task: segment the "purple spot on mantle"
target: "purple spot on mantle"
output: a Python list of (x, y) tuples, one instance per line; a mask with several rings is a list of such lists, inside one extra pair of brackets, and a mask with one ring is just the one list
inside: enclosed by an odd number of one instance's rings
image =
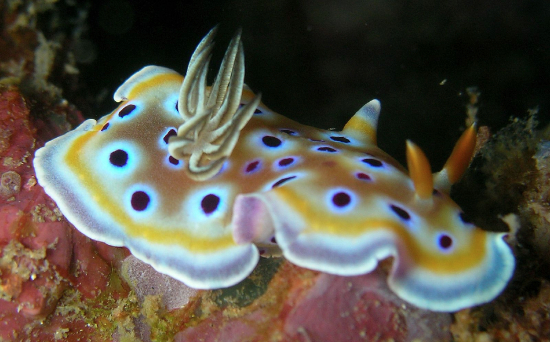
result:
[(164, 141), (167, 145), (169, 141), (169, 139), (170, 137), (178, 135), (176, 130), (172, 128), (167, 132), (163, 138)]
[(449, 236), (445, 234), (442, 234), (439, 238), (439, 243), (440, 247), (444, 249), (448, 249), (452, 246), (453, 242), (453, 239)]
[(343, 143), (350, 143), (350, 140), (344, 137), (340, 136), (331, 136), (330, 138), (331, 140)]
[(220, 202), (220, 198), (216, 195), (212, 194), (208, 194), (202, 199), (201, 203), (201, 207), (204, 213), (208, 215), (215, 211), (217, 209)]
[(399, 207), (394, 205), (390, 205), (390, 207), (394, 213), (396, 213), (401, 219), (406, 220), (410, 220), (410, 214), (405, 210)]
[(288, 166), (289, 165), (293, 163), (294, 163), (294, 158), (290, 157), (289, 157), (287, 158), (286, 158), (279, 160), (278, 165), (282, 167)]
[(338, 207), (343, 207), (349, 205), (351, 201), (351, 197), (347, 193), (343, 192), (339, 192), (332, 196), (332, 202)]
[(254, 171), (258, 168), (260, 161), (253, 161), (246, 166), (245, 171), (247, 173), (253, 172)]
[(136, 106), (132, 104), (131, 104), (124, 107), (119, 111), (118, 115), (122, 118), (130, 114), (131, 114), (131, 112), (135, 110)]
[(169, 156), (169, 158), (168, 158), (170, 163), (174, 165), (179, 165), (179, 162), (181, 162), (177, 159), (171, 156)]
[(371, 180), (371, 177), (367, 174), (361, 172), (357, 172), (359, 173), (356, 173), (356, 177), (359, 179), (364, 180)]
[(317, 148), (318, 151), (325, 152), (333, 153), (337, 152), (337, 150), (331, 147), (325, 146)]
[(280, 186), (290, 180), (296, 178), (296, 176), (291, 176), (289, 177), (283, 178), (279, 180), (272, 185), (272, 188), (276, 188), (276, 187)]
[(262, 139), (262, 141), (266, 146), (276, 148), (274, 147), (279, 147), (282, 143), (282, 142), (279, 138), (272, 136), (264, 136)]
[(384, 164), (382, 162), (376, 159), (370, 158), (364, 158), (366, 159), (362, 159), (362, 163), (363, 162), (373, 167), (380, 167)]
[(132, 194), (131, 201), (132, 208), (137, 211), (141, 211), (145, 210), (148, 206), (150, 201), (150, 198), (148, 194), (143, 191), (137, 191)]
[(111, 164), (118, 167), (122, 167), (126, 165), (128, 160), (128, 155), (126, 151), (120, 149), (113, 151), (110, 155), (109, 160)]

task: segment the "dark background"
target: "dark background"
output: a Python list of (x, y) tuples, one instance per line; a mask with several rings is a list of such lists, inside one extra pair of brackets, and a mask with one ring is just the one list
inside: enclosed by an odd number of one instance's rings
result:
[(479, 105), (480, 124), (490, 126), (493, 132), (507, 124), (510, 117), (525, 117), (528, 109), (539, 107), (539, 120), (548, 121), (550, 77), (550, 1), (491, 0), (471, 1), (439, 1), (340, 0), (335, 1), (291, 0), (165, 1), (95, 0), (88, 3), (87, 24), (80, 37), (81, 44), (75, 46), (81, 80), (94, 97), (93, 106), (84, 109), (86, 116), (99, 117), (116, 107), (111, 95), (125, 79), (145, 65), (154, 64), (169, 67), (184, 73), (190, 56), (199, 40), (216, 24), (220, 24), (211, 75), (212, 79), (230, 38), (238, 27), (242, 27), (246, 59), (246, 82), (252, 89), (263, 93), (263, 102), (275, 111), (303, 123), (322, 128), (341, 128), (356, 110), (374, 97), (382, 101), (382, 113), (379, 125), (379, 145), (400, 160), (404, 161), (405, 139), (412, 139), (424, 149), (436, 170), (441, 167), (464, 126), (467, 87), (476, 86), (481, 93)]

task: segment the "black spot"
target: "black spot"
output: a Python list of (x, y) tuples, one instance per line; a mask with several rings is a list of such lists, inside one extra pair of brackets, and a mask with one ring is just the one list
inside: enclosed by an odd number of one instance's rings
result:
[(371, 180), (371, 177), (368, 175), (364, 173), (360, 172), (359, 171), (356, 175), (357, 178), (363, 180)]
[(259, 255), (263, 255), (266, 254), (266, 250), (264, 249), (259, 249)]
[(399, 207), (394, 205), (390, 205), (390, 207), (394, 213), (396, 213), (400, 218), (404, 220), (408, 220), (411, 218), (408, 212), (403, 209)]
[(202, 199), (201, 203), (201, 207), (204, 213), (206, 214), (210, 214), (216, 210), (220, 202), (220, 198), (216, 195), (212, 194), (208, 194)]
[(164, 141), (167, 145), (169, 141), (169, 139), (171, 136), (176, 136), (177, 134), (177, 133), (175, 129), (169, 129), (171, 130), (167, 132), (163, 138)]
[(435, 196), (441, 196), (441, 192), (439, 190), (435, 189), (434, 188), (432, 194)]
[(463, 223), (468, 224), (473, 224), (473, 222), (471, 218), (463, 212), (460, 212), (459, 216)]
[(179, 162), (181, 162), (177, 159), (171, 156), (170, 155), (168, 159), (171, 164), (175, 165), (179, 165)]
[(280, 132), (285, 133), (292, 136), (297, 134), (296, 132), (288, 129), (280, 129)]
[(103, 131), (107, 130), (110, 124), (111, 123), (107, 123), (102, 127), (101, 131)]
[(350, 143), (350, 140), (344, 137), (340, 136), (331, 136), (330, 138), (331, 140), (343, 143)]
[(280, 146), (282, 142), (280, 139), (273, 136), (264, 136), (262, 139), (262, 141), (266, 146), (271, 147), (276, 147)]
[(135, 105), (131, 104), (132, 105), (128, 105), (121, 109), (118, 115), (122, 118), (125, 116), (129, 115), (136, 107)]
[(382, 162), (376, 159), (370, 158), (366, 158), (361, 161), (373, 167), (380, 167), (384, 164)]
[(439, 244), (441, 248), (446, 249), (450, 248), (451, 247), (453, 243), (453, 239), (449, 236), (445, 234), (444, 234), (439, 237)]
[(287, 166), (293, 163), (294, 162), (294, 158), (288, 157), (290, 158), (286, 158), (279, 160), (278, 164), (282, 167)]
[(334, 195), (333, 194), (332, 200), (333, 204), (337, 206), (338, 207), (343, 207), (349, 205), (349, 204), (351, 201), (350, 195), (344, 192), (339, 192)]
[(262, 114), (262, 111), (259, 109), (255, 109), (254, 114)]
[(271, 242), (272, 243), (277, 244), (276, 238), (274, 236), (273, 237), (272, 236), (270, 240)]
[(248, 164), (245, 170), (245, 172), (249, 173), (255, 170), (259, 165), (260, 161), (255, 161)]
[(110, 154), (109, 160), (111, 164), (118, 167), (122, 167), (126, 165), (128, 160), (128, 155), (126, 151), (119, 149)]
[(325, 146), (317, 148), (318, 151), (325, 152), (333, 153), (337, 152), (337, 150), (331, 147)]
[(137, 191), (132, 194), (131, 201), (132, 208), (137, 211), (141, 211), (145, 210), (148, 206), (150, 201), (150, 198), (148, 194), (143, 191)]
[(296, 176), (292, 176), (284, 178), (283, 178), (279, 180), (272, 185), (272, 189), (273, 188), (280, 186), (290, 180), (296, 178)]
[(175, 107), (176, 111), (180, 112), (179, 111), (178, 102), (180, 101), (176, 101)]

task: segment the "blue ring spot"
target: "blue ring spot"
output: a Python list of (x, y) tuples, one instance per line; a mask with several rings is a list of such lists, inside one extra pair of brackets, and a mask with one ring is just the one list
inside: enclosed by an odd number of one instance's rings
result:
[(321, 146), (323, 147), (319, 147), (315, 150), (322, 152), (334, 153), (338, 152), (338, 150), (333, 148), (329, 146)]
[(201, 207), (203, 211), (206, 215), (210, 215), (211, 214), (218, 208), (220, 201), (220, 197), (214, 194), (209, 194), (204, 197), (203, 198), (201, 202)]
[(146, 210), (149, 205), (150, 201), (150, 197), (146, 192), (142, 191), (137, 191), (132, 194), (131, 201), (131, 205), (134, 210), (138, 211), (142, 211)]
[(119, 167), (123, 167), (127, 164), (128, 158), (128, 153), (125, 151), (121, 149), (117, 149), (110, 154), (109, 160), (112, 165)]
[(139, 165), (141, 158), (141, 152), (135, 144), (129, 141), (115, 141), (100, 148), (95, 158), (95, 164), (98, 170), (105, 170), (105, 176), (117, 176), (117, 177), (130, 175)]
[(435, 243), (439, 251), (445, 253), (449, 253), (453, 251), (455, 246), (455, 242), (453, 237), (449, 234), (445, 232), (436, 235), (435, 239)]
[(169, 142), (169, 138), (173, 136), (177, 136), (177, 132), (176, 129), (172, 128), (164, 135), (163, 140), (167, 145)]
[(287, 177), (280, 179), (273, 184), (272, 187), (273, 188), (274, 188), (278, 187), (291, 180), (297, 177), (298, 176), (290, 176), (288, 177)]
[(400, 207), (392, 204), (391, 203), (390, 208), (391, 210), (404, 221), (409, 221), (411, 218), (410, 214), (407, 211)]
[(184, 161), (180, 160), (177, 159), (168, 154), (167, 154), (164, 160), (164, 165), (170, 169), (177, 170), (181, 170), (183, 167), (185, 163)]
[(349, 144), (351, 141), (345, 137), (341, 136), (330, 136), (330, 139), (334, 141), (344, 143)]
[(272, 136), (267, 135), (262, 137), (262, 141), (264, 145), (271, 148), (275, 148), (279, 147), (282, 143), (281, 139), (278, 138), (273, 136)]
[(364, 163), (372, 167), (382, 167), (383, 165), (383, 164), (380, 160), (372, 158), (365, 158), (361, 160)]
[(145, 184), (135, 184), (129, 188), (126, 192), (125, 199), (125, 206), (131, 215), (140, 215), (136, 217), (144, 217), (141, 215), (146, 215), (151, 213), (157, 208), (158, 204), (158, 198), (157, 194), (154, 189), (150, 186)]
[(341, 208), (342, 207), (344, 207), (350, 204), (351, 200), (351, 199), (350, 195), (344, 192), (339, 192), (335, 194), (334, 194), (332, 198), (332, 201), (334, 205)]
[(126, 116), (131, 114), (136, 108), (136, 105), (132, 104), (129, 104), (121, 109), (118, 114), (119, 117), (122, 118)]
[(272, 169), (277, 172), (278, 171), (284, 170), (294, 166), (300, 161), (300, 158), (295, 156), (288, 156), (281, 158), (274, 161), (272, 165)]
[(362, 172), (357, 172), (356, 174), (356, 178), (357, 178), (364, 181), (371, 181), (372, 179), (369, 175)]
[(162, 131), (158, 132), (160, 133), (158, 137), (158, 147), (163, 150), (167, 150), (168, 143), (170, 137), (178, 135), (177, 134), (177, 129), (173, 127), (168, 127)]
[(193, 229), (197, 229), (197, 232), (201, 232), (209, 227), (204, 225), (216, 220), (223, 219), (229, 210), (233, 210), (227, 206), (231, 204), (230, 199), (234, 198), (234, 191), (231, 184), (217, 183), (212, 185), (197, 189), (188, 193), (182, 203), (182, 211), (187, 218), (186, 224)]
[(247, 164), (244, 169), (244, 173), (250, 174), (258, 171), (261, 169), (261, 162), (260, 160), (256, 160)]
[(325, 198), (325, 202), (328, 208), (334, 212), (342, 214), (350, 212), (355, 206), (357, 202), (356, 196), (354, 192), (348, 189), (344, 188), (334, 188), (326, 193)]

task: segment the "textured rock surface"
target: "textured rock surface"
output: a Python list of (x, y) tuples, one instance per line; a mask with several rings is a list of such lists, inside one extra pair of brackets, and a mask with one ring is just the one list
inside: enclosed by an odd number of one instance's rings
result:
[(386, 272), (378, 271), (360, 277), (341, 277), (305, 270), (284, 261), (275, 277), (271, 281), (265, 293), (249, 306), (241, 307), (230, 305), (212, 310), (201, 320), (176, 335), (175, 341), (192, 341), (201, 339), (205, 341), (383, 341), (391, 340), (398, 341), (428, 340), (449, 341), (451, 337), (448, 329), (452, 315), (429, 312), (410, 307), (394, 295), (386, 286)]
[(183, 307), (196, 296), (199, 291), (189, 287), (183, 283), (167, 275), (155, 271), (153, 267), (141, 261), (132, 255), (123, 260), (121, 271), (123, 277), (127, 282), (140, 300), (144, 301), (147, 296), (155, 296), (162, 295), (162, 304), (165, 309), (169, 311)]

